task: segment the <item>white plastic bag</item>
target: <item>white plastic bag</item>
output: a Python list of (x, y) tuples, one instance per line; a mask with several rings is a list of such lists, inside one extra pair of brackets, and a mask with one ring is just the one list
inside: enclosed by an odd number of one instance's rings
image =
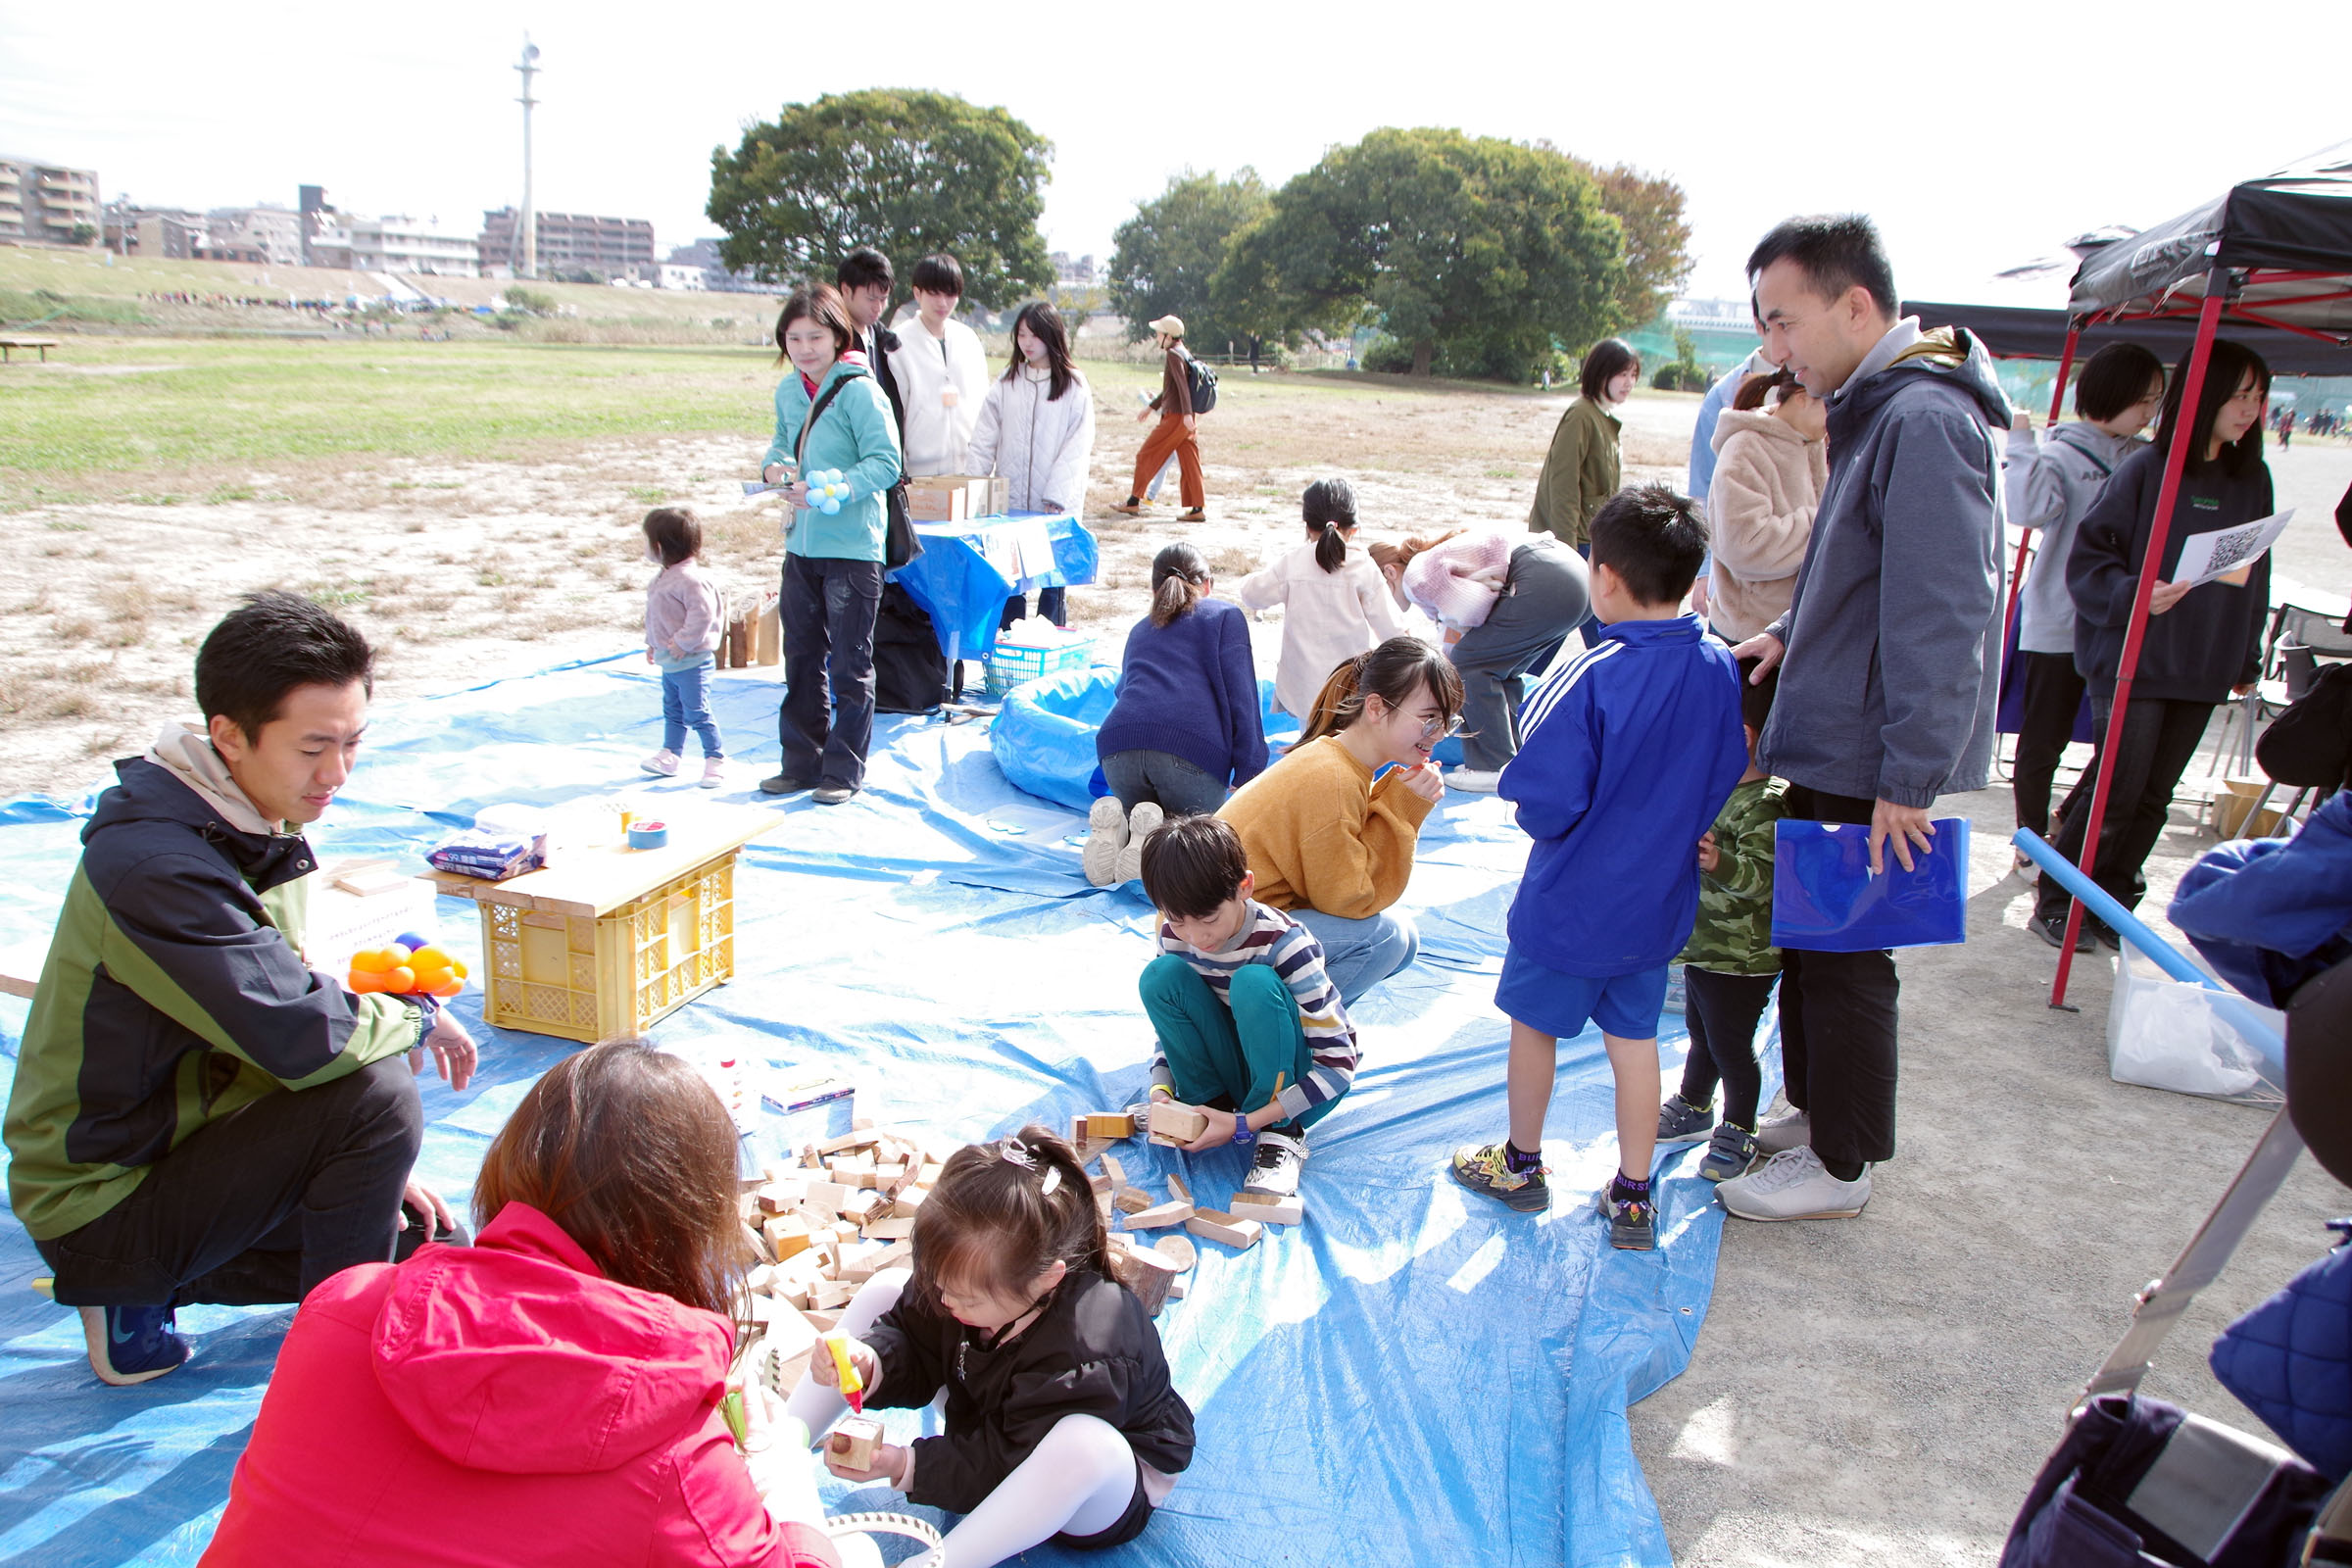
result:
[[(2119, 955), (2108, 1024), (2111, 1078), (2119, 1082), (2250, 1103), (2278, 1104), (2284, 1100), (2280, 1088), (2264, 1076), (2264, 1058), (2216, 1004), (2224, 994), (2164, 975), (2128, 942)], [(2284, 1014), (2233, 997), (2235, 1005), (2269, 1021), (2283, 1035)]]

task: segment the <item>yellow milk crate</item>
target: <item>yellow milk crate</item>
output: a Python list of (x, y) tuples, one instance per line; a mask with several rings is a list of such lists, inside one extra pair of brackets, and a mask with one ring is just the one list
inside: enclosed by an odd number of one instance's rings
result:
[(694, 821), (672, 825), (670, 845), (649, 852), (603, 844), (560, 853), (548, 868), (495, 884), (443, 872), (433, 876), (442, 892), (475, 899), (482, 915), (483, 1018), (493, 1026), (590, 1042), (644, 1033), (673, 1009), (734, 977), (734, 869), (741, 846), (778, 820), (772, 812), (714, 806), (694, 809)]

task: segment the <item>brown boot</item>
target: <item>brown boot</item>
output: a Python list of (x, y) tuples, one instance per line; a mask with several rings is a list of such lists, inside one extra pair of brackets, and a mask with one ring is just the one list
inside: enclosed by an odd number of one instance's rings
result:
[(1146, 507), (1142, 498), (1131, 495), (1124, 504), (1118, 505), (1110, 510), (1131, 516), (1139, 516)]
[(1191, 523), (1206, 522), (1205, 510), (1197, 508), (1182, 513), (1177, 518), (1178, 522)]

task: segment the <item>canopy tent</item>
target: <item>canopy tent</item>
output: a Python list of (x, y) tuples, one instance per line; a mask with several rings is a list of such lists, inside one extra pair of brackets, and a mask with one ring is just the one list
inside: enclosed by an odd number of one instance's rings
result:
[[(2113, 342), (2133, 342), (2145, 347), (2169, 364), (2176, 363), (2191, 349), (2196, 335), (2194, 318), (2104, 320), (2081, 327), (2067, 310), (1928, 301), (1904, 301), (1901, 313), (1918, 318), (1927, 326), (1957, 325), (1979, 337), (1992, 354), (2000, 358), (2061, 360), (2071, 331), (2078, 335), (2078, 353), (2091, 353)], [(2259, 353), (2277, 375), (2352, 375), (2352, 346), (2281, 328), (2232, 320), (2231, 335)]]
[[(2202, 391), (2214, 338), (2226, 322), (2233, 334), (2264, 327), (2341, 350), (2352, 347), (2352, 141), (2299, 160), (2273, 174), (2238, 184), (2214, 201), (2090, 255), (2075, 274), (2052, 418), (2056, 417), (2069, 368), (2085, 332), (2104, 323), (2195, 320), (2194, 336), (2181, 390), (2182, 408), (2194, 410)], [(2148, 544), (2131, 612), (2109, 722), (2109, 733), (2121, 733), (2187, 454), (2184, 440), (2168, 452)], [(2092, 872), (2112, 780), (2113, 747), (2100, 746), (2080, 869)], [(2075, 903), (2060, 953), (2050, 1004), (2062, 1006), (2083, 906)]]

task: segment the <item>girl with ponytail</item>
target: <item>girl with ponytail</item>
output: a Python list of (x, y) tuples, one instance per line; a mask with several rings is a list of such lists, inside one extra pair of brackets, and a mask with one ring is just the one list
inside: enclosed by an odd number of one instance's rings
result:
[(1142, 840), (1167, 816), (1215, 812), (1231, 788), (1247, 783), (1266, 766), (1267, 751), (1247, 616), (1235, 604), (1208, 598), (1214, 581), (1199, 550), (1181, 541), (1161, 549), (1152, 563), (1152, 610), (1128, 635), (1114, 705), (1097, 734), (1098, 754), (1111, 795), (1094, 802), (1082, 863), (1090, 882), (1102, 887), (1138, 878)]
[(1345, 478), (1320, 479), (1306, 489), (1301, 503), (1305, 539), (1272, 564), (1243, 580), (1235, 591), (1242, 605), (1255, 612), (1284, 606), (1283, 640), (1275, 682), (1275, 707), (1303, 720), (1322, 682), (1334, 666), (1405, 629), (1378, 569), (1366, 555), (1349, 549), (1357, 524), (1353, 492)]
[[(1119, 1282), (1090, 1182), (1070, 1146), (1035, 1124), (1010, 1139), (965, 1147), (950, 1158), (915, 1220), (913, 1268), (877, 1274), (854, 1298), (838, 1324), (870, 1408), (918, 1409), (947, 1393), (942, 1436), (876, 1447), (872, 1469), (831, 1468), (848, 1481), (887, 1483), (918, 1502), (964, 1515), (927, 1565), (985, 1568), (1047, 1542), (1087, 1550), (1119, 1544), (1140, 1536), (1193, 1455), (1193, 1414), (1172, 1385), (1159, 1338), (1143, 1303)], [(845, 1410), (831, 1355), (817, 1354), (786, 1409), (814, 1432), (825, 1432)]]

